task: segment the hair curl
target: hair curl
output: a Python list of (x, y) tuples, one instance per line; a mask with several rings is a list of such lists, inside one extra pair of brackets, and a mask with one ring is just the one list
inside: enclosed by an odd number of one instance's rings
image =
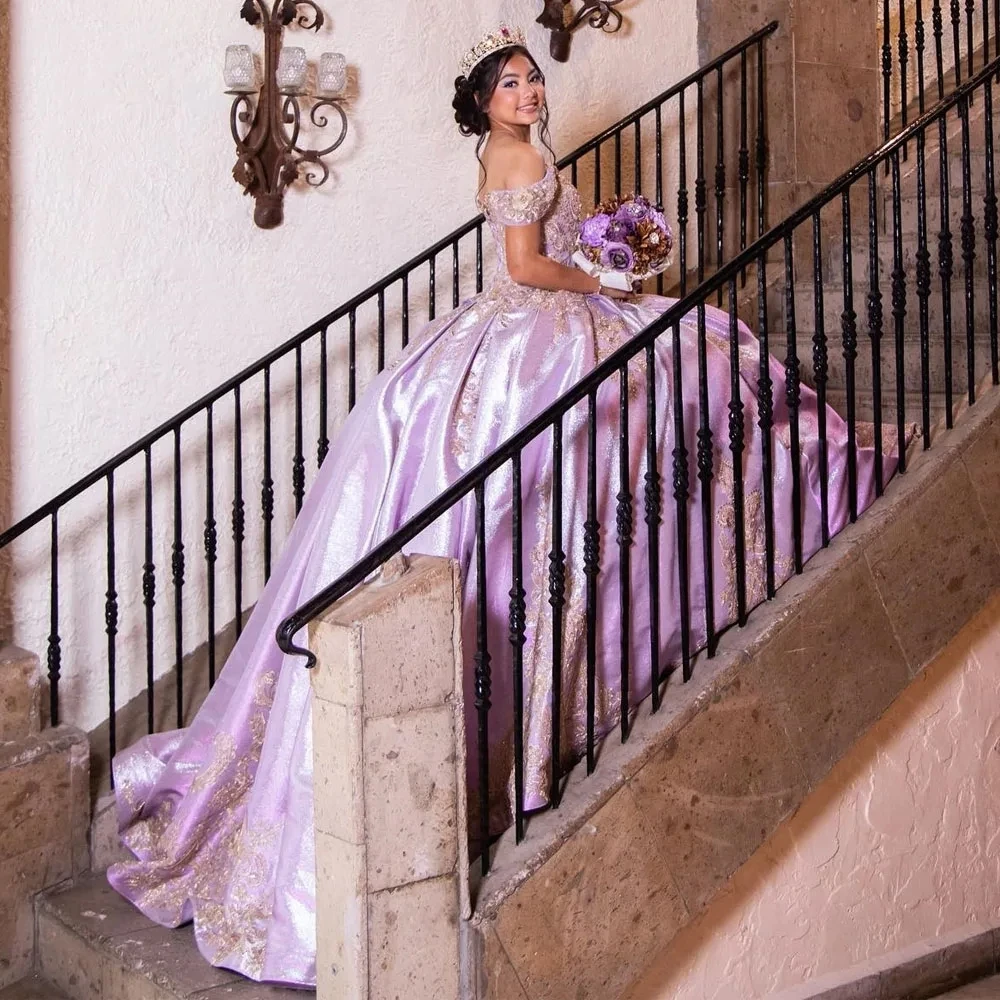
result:
[[(455, 93), (452, 104), (456, 121), (462, 134), (466, 136), (477, 135), (476, 155), (485, 174), (481, 153), (491, 128), (487, 109), (497, 87), (504, 68), (514, 55), (523, 55), (544, 78), (538, 63), (527, 49), (522, 46), (512, 46), (497, 51), (486, 57), (474, 68), (469, 77), (459, 76), (455, 81)], [(543, 103), (539, 117), (539, 138), (549, 153), (555, 158), (550, 139), (548, 110), (547, 103)]]

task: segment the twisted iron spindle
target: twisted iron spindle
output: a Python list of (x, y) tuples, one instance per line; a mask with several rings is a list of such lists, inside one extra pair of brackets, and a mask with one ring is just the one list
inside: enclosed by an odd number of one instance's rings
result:
[[(966, 0), (965, 7), (966, 18), (967, 40), (968, 76), (971, 79), (975, 72), (974, 61), (974, 24), (975, 0)], [(984, 0), (984, 8), (988, 2), (988, 0)]]
[(962, 71), (961, 50), (960, 33), (961, 11), (960, 0), (950, 0), (950, 17), (952, 28), (952, 34), (955, 80), (955, 87), (960, 86), (962, 81)]
[(526, 639), (526, 594), (523, 584), (523, 534), (522, 513), (521, 454), (518, 450), (512, 457), (512, 584), (509, 594), (509, 639), (512, 648), (514, 715), (515, 834), (518, 844), (524, 839), (525, 827), (524, 802), (524, 731), (523, 650)]
[(908, 121), (908, 82), (907, 78), (908, 60), (908, 40), (906, 30), (906, 19), (905, 14), (906, 0), (899, 0), (899, 26), (898, 51), (901, 97), (902, 129), (906, 128)]
[(897, 434), (899, 459), (898, 471), (905, 472), (905, 456), (902, 445), (905, 439), (905, 353), (906, 277), (903, 265), (903, 240), (901, 210), (899, 151), (894, 151), (891, 157), (893, 216), (893, 269), (891, 279), (892, 311), (894, 321)]
[(786, 356), (784, 363), (785, 387), (785, 398), (789, 419), (791, 463), (793, 549), (796, 573), (802, 573), (803, 555), (803, 543), (801, 489), (801, 458), (799, 415), (801, 397), (800, 380), (800, 364), (797, 352), (797, 340), (795, 302), (795, 283), (792, 236), (790, 232), (784, 238)]
[(681, 338), (680, 323), (673, 325), (671, 341), (672, 361), (672, 406), (674, 441), (672, 452), (672, 492), (676, 509), (677, 567), (680, 602), (680, 619), (683, 681), (690, 681), (692, 674), (690, 643), (691, 628), (690, 621), (690, 591), (688, 533), (689, 463), (685, 433)]
[(817, 210), (812, 219), (813, 227), (813, 280), (814, 302), (814, 330), (812, 348), (813, 377), (817, 399), (817, 422), (822, 541), (823, 547), (828, 546), (830, 538), (829, 515), (829, 457), (826, 404), (829, 365), (827, 336), (825, 326), (825, 312), (822, 252), (821, 213)]
[(460, 300), (460, 266), (459, 241), (456, 239), (452, 244), (452, 309), (457, 308)]
[(946, 116), (939, 117), (939, 210), (940, 226), (938, 238), (938, 268), (941, 285), (943, 339), (944, 354), (946, 426), (950, 430), (953, 425), (952, 318), (952, 306), (951, 283), (954, 265), (953, 243), (950, 225), (949, 165)]
[(479, 483), (475, 488), (475, 519), (477, 574), (476, 585), (476, 652), (474, 656), (474, 704), (477, 716), (477, 740), (479, 779), (479, 817), (482, 873), (486, 874), (490, 868), (489, 735), (489, 715), (492, 691), (491, 676), (491, 658), (488, 650), (487, 629), (487, 586), (484, 483)]
[(264, 369), (264, 415), (265, 419), (264, 438), (264, 451), (263, 474), (261, 488), (261, 506), (264, 540), (264, 577), (265, 583), (269, 580), (271, 573), (272, 539), (272, 524), (274, 516), (274, 481), (272, 475), (271, 399), (271, 376), (270, 365)]
[[(740, 76), (740, 142), (738, 154), (738, 171), (740, 194), (740, 252), (744, 251), (747, 245), (748, 195), (750, 155), (748, 143), (748, 84), (746, 50), (741, 53)], [(746, 286), (746, 269), (741, 272), (741, 288)]]
[(745, 446), (745, 409), (741, 393), (741, 381), (737, 292), (736, 279), (729, 280), (729, 339), (730, 395), (728, 425), (733, 472), (734, 547), (736, 579), (737, 609), (737, 621), (741, 628), (747, 623), (745, 506), (743, 472), (743, 453)]
[[(716, 202), (716, 269), (721, 269), (724, 258), (724, 235), (726, 184), (726, 173), (724, 143), (724, 126), (723, 71), (721, 65), (717, 70), (716, 116), (717, 114), (716, 132), (715, 198)], [(720, 285), (717, 302), (721, 309), (723, 299), (723, 291)]]
[(155, 728), (154, 699), (155, 663), (154, 655), (154, 612), (156, 587), (153, 542), (153, 496), (151, 447), (147, 445), (144, 452), (144, 560), (141, 585), (145, 615), (146, 693), (147, 733), (152, 734)]
[(178, 425), (174, 430), (174, 468), (173, 539), (171, 565), (171, 572), (174, 591), (174, 644), (176, 680), (176, 712), (177, 728), (183, 728), (184, 723), (183, 642), (183, 592), (185, 569), (185, 561), (182, 531), (181, 443), (181, 429)]
[(705, 623), (708, 655), (713, 657), (716, 643), (714, 615), (714, 596), (713, 515), (712, 486), (714, 475), (713, 434), (710, 423), (707, 354), (706, 306), (702, 303), (697, 306), (697, 343), (699, 398), (699, 429), (697, 433), (697, 463), (700, 491), (702, 522), (702, 555), (704, 566)]
[(762, 237), (767, 229), (766, 194), (766, 174), (769, 151), (766, 129), (765, 90), (764, 82), (765, 66), (765, 50), (762, 40), (757, 45), (757, 127), (756, 150), (758, 217), (758, 237)]
[(925, 47), (925, 26), (922, 7), (922, 0), (916, 0), (915, 29), (915, 39), (916, 67), (918, 83), (918, 101), (919, 115), (923, 115), (925, 111), (924, 57)]
[(1000, 384), (1000, 365), (998, 361), (997, 253), (998, 227), (998, 199), (996, 194), (993, 116), (992, 76), (985, 81), (985, 168), (986, 190), (984, 197), (984, 233), (986, 242), (988, 275), (987, 282), (991, 368), (993, 385)]
[(597, 633), (597, 583), (600, 567), (600, 524), (597, 518), (597, 395), (594, 389), (588, 396), (587, 431), (587, 517), (584, 527), (584, 572), (586, 583), (586, 612), (587, 726), (587, 774), (592, 773), (596, 764), (596, 737), (595, 728), (596, 706)]
[(303, 393), (302, 348), (299, 344), (295, 350), (294, 426), (294, 453), (292, 467), (292, 475), (293, 493), (296, 516), (301, 510), (305, 489), (305, 464), (303, 434)]
[(563, 638), (563, 613), (566, 597), (566, 556), (563, 549), (562, 506), (563, 499), (562, 458), (562, 419), (558, 418), (553, 424), (551, 517), (552, 529), (552, 544), (549, 554), (549, 602), (551, 609), (552, 641), (552, 692), (551, 711), (552, 715), (551, 750), (552, 754), (550, 800), (553, 807), (558, 807), (561, 796), (562, 761), (561, 756)]
[(328, 357), (327, 328), (323, 327), (320, 332), (320, 430), (317, 447), (317, 468), (321, 467), (328, 453), (330, 442), (328, 428)]
[(646, 470), (644, 478), (644, 511), (648, 544), (648, 580), (652, 711), (658, 711), (661, 703), (660, 638), (660, 564), (659, 560), (660, 540), (660, 526), (662, 522), (662, 494), (657, 442), (657, 416), (655, 374), (657, 367), (654, 343), (646, 346)]
[(619, 628), (620, 644), (621, 709), (621, 737), (623, 742), (628, 739), (629, 729), (631, 624), (631, 548), (634, 530), (629, 454), (628, 366), (620, 370), (619, 415), (619, 488), (617, 496), (616, 529), (619, 552), (619, 592), (620, 614)]
[(968, 400), (971, 406), (976, 400), (975, 363), (975, 278), (974, 269), (976, 241), (975, 222), (972, 207), (970, 132), (968, 109), (968, 102), (964, 99), (959, 102), (959, 112), (961, 120), (962, 150), (962, 193), (961, 244), (964, 274)]
[(602, 158), (603, 142), (596, 144), (594, 151), (594, 201), (595, 205), (599, 204), (602, 200)]
[(770, 374), (769, 334), (766, 274), (766, 255), (762, 254), (757, 260), (758, 280), (758, 426), (761, 433), (761, 472), (764, 509), (766, 595), (769, 600), (776, 592), (775, 575), (774, 484), (773, 449), (772, 437), (773, 421), (773, 381)]
[[(663, 146), (662, 123), (662, 110), (661, 105), (657, 105), (655, 111), (655, 204), (662, 210), (664, 197), (663, 186)], [(657, 294), (662, 295), (664, 291), (664, 273), (657, 274), (656, 287)]]
[(49, 682), (50, 716), (51, 726), (58, 726), (60, 722), (59, 695), (59, 687), (61, 672), (61, 642), (59, 626), (59, 613), (58, 512), (57, 508), (50, 517), (50, 628), (47, 640), (47, 654), (46, 658), (47, 674)]
[(934, 41), (937, 82), (938, 100), (944, 100), (943, 36), (944, 32), (943, 23), (943, 18), (940, 0), (933, 0), (932, 15), (932, 26)]
[[(116, 639), (119, 619), (118, 596), (116, 586), (114, 472), (110, 471), (106, 476), (107, 492), (107, 587), (105, 597), (105, 627), (107, 639), (109, 717), (108, 721), (109, 743), (109, 761), (113, 760), (117, 752), (116, 659)], [(114, 788), (114, 771), (109, 769), (109, 781)]]
[(890, 136), (891, 104), (892, 53), (891, 40), (890, 9), (889, 0), (883, 0), (883, 42), (881, 52), (881, 66), (883, 81), (883, 140), (887, 142)]
[(348, 411), (353, 410), (356, 402), (357, 386), (357, 335), (356, 312), (353, 308), (349, 313), (348, 352)]
[(680, 278), (680, 293), (683, 298), (687, 293), (687, 226), (689, 219), (689, 193), (687, 187), (686, 138), (685, 92), (683, 88), (679, 94), (679, 141), (678, 146), (679, 166), (677, 204), (677, 232)]
[(633, 189), (635, 194), (640, 194), (643, 192), (642, 161), (641, 120), (637, 120), (634, 124), (633, 167)]
[(874, 169), (868, 173), (868, 216), (869, 250), (867, 317), (872, 367), (873, 418), (875, 438), (875, 465), (874, 470), (876, 495), (880, 497), (883, 489), (882, 381), (881, 358), (881, 347), (884, 331), (884, 312), (880, 278), (878, 214), (878, 184)]
[(428, 310), (428, 322), (433, 321), (436, 317), (436, 256), (432, 256), (429, 261), (428, 293), (429, 297)]
[(931, 269), (927, 227), (925, 135), (922, 130), (917, 137), (917, 183), (918, 205), (918, 232), (916, 258), (916, 284), (918, 303), (920, 349), (922, 434), (925, 449), (930, 448), (930, 363), (929, 330), (929, 302), (931, 291)]
[[(475, 277), (476, 285), (476, 294), (480, 294), (483, 290), (484, 282), (483, 230), (482, 222), (476, 226), (476, 273)], [(575, 173), (576, 165), (574, 161), (573, 170), (573, 179), (574, 187), (576, 178)]]
[(616, 129), (614, 133), (614, 193), (617, 197), (622, 195), (622, 154), (621, 129)]
[(707, 205), (707, 181), (705, 173), (705, 149), (703, 84), (700, 78), (697, 83), (696, 154), (695, 209), (697, 224), (697, 279), (699, 284), (704, 281), (705, 271), (705, 256)]
[(241, 392), (239, 383), (234, 388), (234, 493), (231, 519), (234, 548), (234, 607), (236, 634), (238, 638), (242, 632), (243, 560), (243, 545), (245, 537), (245, 505), (243, 497), (242, 424)]
[[(385, 290), (380, 288), (377, 294), (377, 372), (381, 373), (385, 367)], [(457, 254), (457, 242), (456, 244), (456, 256)]]
[(216, 676), (216, 651), (215, 647), (216, 625), (216, 573), (217, 551), (217, 523), (215, 518), (214, 493), (214, 444), (213, 407), (210, 403), (206, 409), (206, 471), (205, 516), (203, 538), (206, 566), (207, 645), (209, 688), (214, 687)]
[[(409, 274), (403, 274), (401, 281), (401, 345), (404, 350), (409, 344), (409, 307), (410, 303), (409, 292)], [(481, 253), (479, 263), (480, 269), (482, 264)]]
[(844, 306), (841, 317), (843, 355), (845, 362), (845, 374), (848, 444), (848, 484), (850, 521), (854, 522), (857, 516), (858, 483), (857, 474), (855, 362), (857, 357), (857, 315), (854, 308), (852, 235), (850, 193), (849, 189), (843, 192), (842, 201), (843, 276), (844, 286), (843, 294)]

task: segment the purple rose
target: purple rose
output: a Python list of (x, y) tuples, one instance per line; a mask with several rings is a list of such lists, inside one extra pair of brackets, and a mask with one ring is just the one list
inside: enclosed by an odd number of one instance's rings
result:
[(598, 247), (602, 245), (612, 217), (604, 213), (599, 213), (585, 220), (581, 227), (581, 242), (587, 246)]
[(636, 195), (633, 202), (644, 210), (649, 210), (652, 206), (648, 199), (642, 195)]
[(622, 204), (616, 213), (615, 218), (621, 221), (634, 224), (648, 217), (649, 204), (643, 205), (636, 201), (632, 201)]
[(627, 239), (635, 230), (635, 222), (628, 218), (619, 218), (617, 213), (616, 216), (610, 220), (605, 235), (605, 239), (610, 242), (616, 243), (620, 243)]
[(625, 272), (631, 271), (634, 265), (634, 256), (631, 249), (623, 243), (610, 243), (603, 251), (601, 255), (601, 265), (614, 271)]

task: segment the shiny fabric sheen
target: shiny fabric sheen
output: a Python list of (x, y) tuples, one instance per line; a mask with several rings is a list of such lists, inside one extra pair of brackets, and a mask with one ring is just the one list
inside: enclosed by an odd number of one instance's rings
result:
[[(375, 379), (344, 424), (308, 496), (275, 569), (213, 690), (187, 730), (147, 737), (115, 757), (114, 766), (122, 840), (136, 857), (109, 870), (110, 883), (149, 917), (170, 927), (194, 920), (197, 944), (208, 961), (260, 980), (307, 987), (316, 983), (315, 880), (310, 682), (300, 660), (284, 658), (273, 639), (280, 621), (413, 515), (670, 306), (671, 299), (642, 295), (626, 301), (520, 287), (505, 273), (504, 227), (541, 222), (546, 254), (566, 263), (574, 247), (580, 210), (579, 194), (550, 168), (536, 185), (485, 194), (481, 202), (498, 245), (501, 266), (489, 289), (427, 326), (393, 366)], [(659, 551), (661, 664), (678, 664), (681, 648), (675, 502), (672, 497), (673, 333), (656, 343), (652, 373), (643, 354), (630, 364), (626, 382), (633, 523), (631, 550), (630, 707), (636, 707), (650, 691), (649, 556), (644, 510), (647, 379), (654, 379), (658, 462), (664, 479)], [(546, 805), (550, 763), (552, 610), (548, 599), (552, 512), (552, 435), (533, 441), (522, 453), (524, 583), (527, 607), (524, 655), (526, 808)], [(587, 401), (562, 420), (563, 474), (562, 549), (567, 555), (562, 716), (566, 767), (583, 754), (586, 736), (586, 617), (582, 530), (587, 517)], [(488, 642), (492, 663), (490, 822), (499, 830), (510, 819), (513, 715), (508, 613), (512, 538), (510, 466), (491, 476), (486, 488)], [(601, 529), (597, 613), (597, 730), (609, 733), (621, 714), (618, 536), (620, 379), (611, 379), (597, 394), (597, 508)], [(729, 450), (730, 316), (707, 308), (705, 363), (713, 453), (710, 544), (716, 629), (736, 619), (734, 471)], [(749, 604), (764, 600), (764, 520), (758, 397), (758, 342), (739, 324), (739, 388), (747, 430), (743, 469)], [(706, 592), (698, 461), (698, 318), (690, 314), (680, 326), (684, 424), (690, 487), (688, 545), (693, 648), (704, 646)], [(408, 550), (454, 557), (462, 564), (468, 731), (474, 740), (473, 683), (476, 578), (474, 508), (471, 494), (421, 534)], [(773, 449), (776, 569), (779, 582), (792, 574), (791, 451), (783, 366), (772, 360), (774, 411)], [(821, 546), (817, 399), (803, 387), (800, 417), (803, 540), (806, 558)], [(847, 522), (846, 427), (836, 412), (827, 410), (829, 517), (833, 533)], [(873, 454), (864, 447), (858, 457), (859, 510), (873, 499)], [(477, 788), (476, 755), (470, 741), (470, 788)], [(886, 478), (895, 470), (895, 457), (885, 457)]]

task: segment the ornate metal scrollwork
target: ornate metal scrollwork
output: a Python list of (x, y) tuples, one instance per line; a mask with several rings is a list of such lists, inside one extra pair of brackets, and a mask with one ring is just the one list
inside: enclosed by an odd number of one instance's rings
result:
[(583, 0), (581, 8), (574, 13), (572, 9), (572, 0), (543, 0), (544, 6), (542, 14), (535, 20), (553, 33), (550, 42), (550, 53), (553, 59), (560, 62), (566, 62), (569, 57), (572, 33), (585, 22), (594, 28), (610, 33), (615, 33), (622, 27), (624, 20), (623, 15), (616, 8), (623, 0)]

